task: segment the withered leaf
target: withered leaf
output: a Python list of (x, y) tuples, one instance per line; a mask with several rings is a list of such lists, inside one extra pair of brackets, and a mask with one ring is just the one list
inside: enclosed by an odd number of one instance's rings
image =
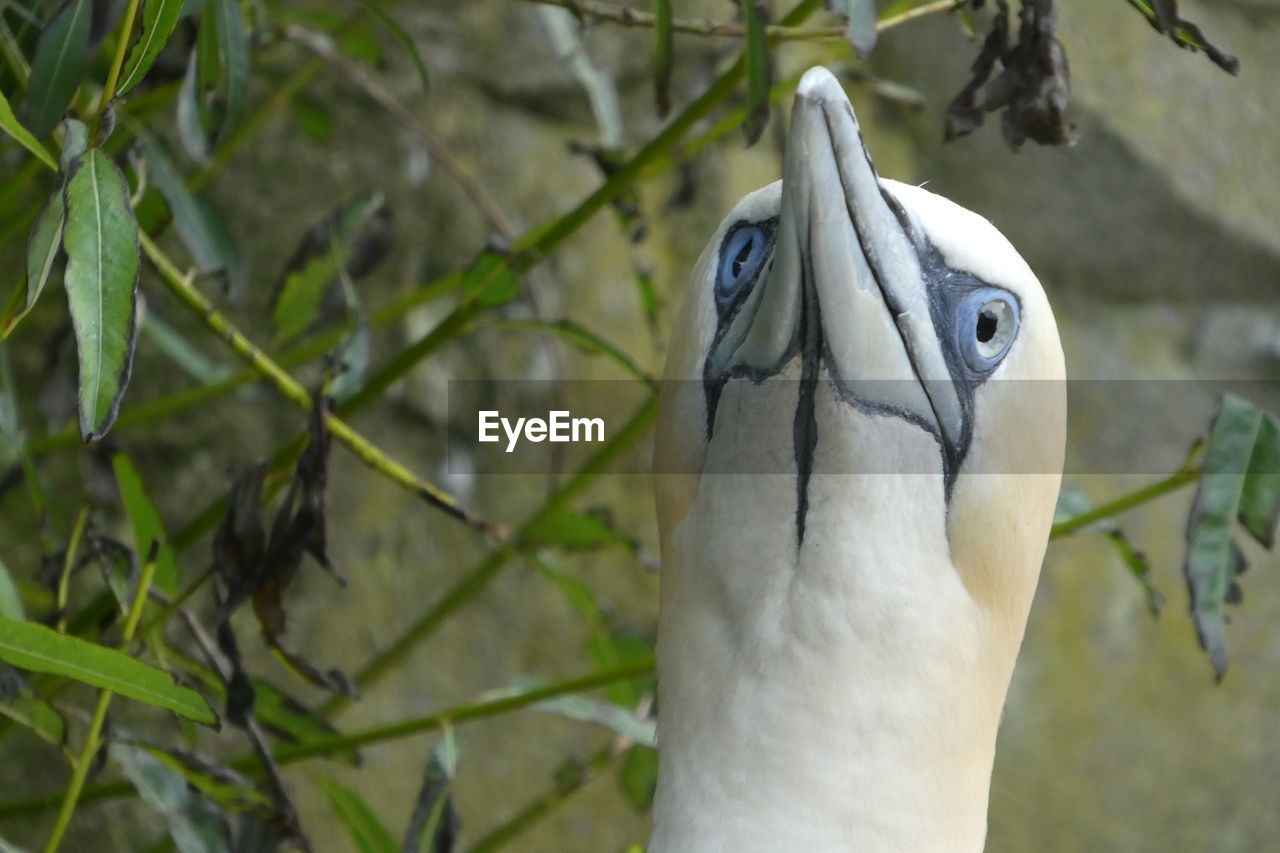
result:
[(452, 789), (454, 772), (453, 761), (449, 760), (453, 747), (450, 735), (432, 750), (425, 769), (423, 783), (418, 793), (402, 847), (402, 853), (450, 853), (455, 849), (461, 826), (461, 819), (454, 806)]
[(1210, 41), (1197, 24), (1178, 16), (1177, 0), (1152, 0), (1149, 6), (1141, 0), (1127, 0), (1145, 18), (1158, 33), (1168, 36), (1178, 46), (1191, 51), (1202, 51), (1214, 64), (1233, 75), (1238, 75), (1240, 66), (1239, 60)]
[(256, 463), (244, 471), (233, 484), (225, 517), (215, 532), (213, 543), (213, 567), (227, 589), (227, 600), (224, 606), (233, 610), (258, 585), (266, 546), (266, 540), (260, 517), (260, 509), (263, 481), (266, 470), (264, 463)]
[(226, 514), (214, 538), (214, 566), (227, 591), (216, 620), (219, 647), (232, 663), (233, 670), (228, 686), (228, 715), (234, 723), (247, 722), (252, 713), (253, 685), (241, 665), (229, 621), (231, 613), (249, 599), (266, 642), (296, 673), (317, 686), (354, 696), (357, 688), (341, 671), (321, 669), (282, 641), (288, 623), (282, 597), (308, 553), (342, 584), (346, 580), (328, 557), (325, 522), (325, 497), (330, 439), (325, 423), (329, 402), (317, 394), (312, 405), (309, 443), (300, 456), (286, 495), (275, 512), (269, 533), (264, 533), (260, 511), (265, 466), (257, 464), (237, 478)]
[[(1026, 0), (1020, 5), (1018, 42), (1010, 44), (1007, 0), (996, 0), (997, 12), (979, 55), (972, 67), (972, 78), (947, 108), (944, 138), (948, 141), (971, 132), (982, 124), (985, 114), (1003, 110), (1002, 129), (1005, 140), (1015, 150), (1029, 139), (1040, 144), (1072, 144), (1075, 139), (1073, 126), (1066, 121), (1065, 114), (1070, 95), (1069, 69), (1065, 51), (1056, 38), (1056, 12), (1053, 0)], [(1001, 72), (991, 80), (998, 61)]]

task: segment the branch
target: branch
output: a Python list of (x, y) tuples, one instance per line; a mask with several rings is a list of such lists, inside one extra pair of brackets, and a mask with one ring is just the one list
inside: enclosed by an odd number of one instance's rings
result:
[(114, 96), (130, 42), (137, 14), (141, 0), (129, 0), (118, 35), (117, 49), (115, 53), (93, 122), (93, 139), (98, 140), (102, 119), (110, 107), (111, 101)]
[[(440, 711), (424, 716), (346, 734), (336, 734), (299, 743), (278, 745), (273, 754), (278, 763), (287, 764), (373, 744), (392, 741), (462, 723), (488, 718), (524, 708), (550, 698), (589, 690), (652, 674), (654, 663), (651, 657), (518, 693), (509, 693)], [(49, 796), (37, 796), (0, 804), (0, 819), (29, 815), (43, 811), (51, 805)], [(84, 792), (80, 802), (87, 803), (129, 795), (133, 789), (126, 782), (106, 782), (94, 786)], [(230, 767), (247, 772), (256, 771), (256, 757), (244, 756), (228, 763)]]
[[(311, 395), (273, 360), (249, 340), (196, 289), (191, 282), (145, 233), (140, 233), (140, 240), (144, 252), (151, 261), (172, 293), (187, 307), (195, 313), (208, 328), (227, 343), (237, 355), (256, 371), (283, 396), (306, 412), (310, 412), (312, 405)], [(433, 484), (419, 478), (335, 415), (326, 414), (325, 423), (327, 430), (367, 465), (402, 487), (470, 526), (498, 540), (505, 540), (508, 534), (503, 527), (488, 521), (460, 505), (454, 497)]]
[[(655, 27), (655, 18), (653, 14), (625, 6), (591, 0), (521, 0), (527, 2), (559, 7), (568, 10), (579, 18), (605, 20), (624, 27)], [(819, 27), (803, 27), (783, 25), (770, 25), (765, 27), (765, 35), (774, 40), (842, 41), (847, 38), (847, 27), (842, 25)], [(702, 36), (744, 38), (746, 33), (744, 25), (737, 23), (719, 22), (708, 19), (688, 19), (672, 18), (671, 31)], [(936, 12), (949, 10), (959, 5), (955, 0), (935, 0), (879, 21), (877, 29), (882, 32), (913, 19)]]
[(1115, 499), (1105, 504), (1053, 525), (1050, 532), (1050, 540), (1071, 535), (1088, 526), (1143, 504), (1195, 482), (1200, 477), (1201, 469), (1197, 467), (1182, 469), (1166, 478)]

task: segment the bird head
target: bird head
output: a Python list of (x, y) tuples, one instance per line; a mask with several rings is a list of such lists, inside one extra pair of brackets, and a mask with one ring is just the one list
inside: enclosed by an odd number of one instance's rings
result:
[[(833, 535), (813, 528), (814, 503), (832, 488), (918, 504), (939, 525), (956, 568), (976, 596), (1004, 596), (1025, 617), (1060, 479), (1065, 433), (1064, 365), (1055, 319), (1040, 283), (1013, 247), (987, 220), (925, 189), (878, 178), (850, 103), (832, 73), (815, 67), (798, 84), (781, 181), (745, 196), (719, 226), (696, 266), (668, 357), (656, 457), (659, 517), (665, 540), (688, 513), (705, 478), (726, 475), (781, 475), (795, 480), (791, 501), (742, 523), (770, 528), (799, 553), (808, 539)], [(1001, 559), (1035, 566), (1021, 581), (995, 576)], [(832, 476), (839, 484), (814, 484)]]

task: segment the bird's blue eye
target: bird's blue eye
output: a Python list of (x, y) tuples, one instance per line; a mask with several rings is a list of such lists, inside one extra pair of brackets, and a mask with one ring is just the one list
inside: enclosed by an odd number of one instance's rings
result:
[(981, 287), (968, 292), (960, 302), (956, 326), (959, 348), (969, 368), (979, 374), (989, 373), (999, 364), (1007, 353), (1018, 331), (1020, 319), (1020, 309), (1017, 299), (1009, 292), (993, 287)]
[(723, 303), (731, 300), (746, 283), (754, 279), (765, 259), (769, 242), (765, 230), (757, 224), (741, 223), (734, 228), (722, 244), (716, 288), (717, 300)]

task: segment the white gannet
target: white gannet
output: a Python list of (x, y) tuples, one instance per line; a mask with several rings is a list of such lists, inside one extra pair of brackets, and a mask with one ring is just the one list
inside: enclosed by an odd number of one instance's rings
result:
[(1042, 562), (1062, 472), (1065, 434), (1064, 362), (1056, 324), (1043, 290), (1026, 263), (987, 220), (921, 188), (877, 178), (846, 94), (829, 71), (815, 67), (799, 83), (780, 181), (746, 196), (724, 220), (696, 266), (667, 361), (654, 465), (663, 563), (658, 655), (660, 768), (650, 853), (781, 851), (975, 851), (982, 850), (997, 728)]

